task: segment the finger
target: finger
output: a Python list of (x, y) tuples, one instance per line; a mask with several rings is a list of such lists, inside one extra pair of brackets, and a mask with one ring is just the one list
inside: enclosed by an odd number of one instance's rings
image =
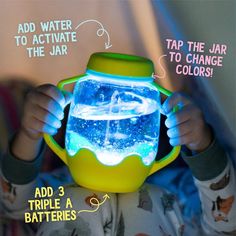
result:
[(61, 127), (61, 123), (60, 119), (59, 119), (51, 113), (37, 105), (34, 106), (32, 105), (33, 116), (34, 118), (39, 120), (46, 124), (47, 124), (57, 129)]
[(194, 138), (194, 134), (195, 133), (192, 132), (188, 133), (182, 136), (174, 138), (171, 138), (169, 141), (169, 143), (173, 146), (186, 145), (192, 142), (193, 142)]
[(44, 84), (46, 85), (39, 86), (37, 89), (37, 91), (42, 93), (48, 96), (49, 97), (50, 97), (58, 103), (59, 103), (62, 108), (64, 108), (66, 103), (65, 98), (62, 91), (59, 90), (56, 86), (49, 84)]
[(167, 128), (172, 128), (181, 124), (182, 123), (187, 122), (185, 121), (190, 120), (194, 112), (194, 107), (192, 105), (188, 105), (183, 109), (176, 112), (169, 113), (166, 120), (165, 119), (165, 124)]
[(31, 93), (28, 96), (29, 101), (35, 106), (37, 105), (49, 112), (51, 113), (60, 120), (63, 119), (64, 115), (63, 109), (60, 105), (59, 103), (58, 103), (50, 97), (42, 93), (35, 91), (37, 92)]
[(193, 128), (193, 122), (190, 120), (187, 121), (169, 129), (168, 128), (167, 134), (169, 138), (177, 138), (189, 133), (192, 132)]
[[(30, 120), (29, 124), (28, 124), (26, 129), (30, 130), (34, 132), (42, 133), (46, 133), (52, 135), (56, 134), (57, 133), (57, 129), (33, 117), (31, 117)], [(26, 127), (25, 124), (24, 127)]]
[(73, 95), (72, 93), (67, 91), (63, 91), (63, 93), (65, 100), (65, 106), (69, 104), (71, 102)]
[(162, 109), (165, 113), (166, 114), (170, 113), (173, 109), (175, 106), (180, 105), (178, 106), (182, 107), (191, 103), (192, 103), (190, 99), (184, 94), (180, 93), (173, 93), (171, 96), (166, 99), (162, 105)]

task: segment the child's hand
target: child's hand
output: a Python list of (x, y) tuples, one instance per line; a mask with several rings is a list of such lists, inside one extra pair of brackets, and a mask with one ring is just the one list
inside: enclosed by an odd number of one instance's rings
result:
[(49, 84), (45, 84), (40, 86), (29, 92), (27, 96), (26, 101), (24, 108), (24, 113), (22, 121), (22, 128), (24, 131), (30, 138), (35, 139), (41, 138), (43, 133), (46, 133), (51, 135), (56, 134), (58, 129), (61, 125), (61, 121), (64, 117), (64, 113), (63, 111), (66, 105), (70, 102), (71, 98), (71, 94), (69, 92), (63, 93), (55, 86)]
[[(172, 146), (181, 145), (186, 145), (190, 150), (198, 152), (204, 151), (208, 147), (212, 141), (212, 135), (211, 131), (209, 127), (205, 122), (201, 111), (187, 96), (180, 93), (174, 93), (172, 96), (168, 97), (161, 107), (162, 113), (166, 114), (167, 116), (165, 123), (168, 129), (167, 134), (170, 139), (170, 143)], [(177, 105), (181, 108), (177, 112), (173, 112), (173, 108)]]

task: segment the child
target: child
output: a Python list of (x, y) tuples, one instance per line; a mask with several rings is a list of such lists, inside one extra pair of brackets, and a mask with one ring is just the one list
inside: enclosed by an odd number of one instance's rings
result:
[[(89, 212), (81, 212), (76, 219), (68, 221), (45, 221), (38, 231), (38, 235), (90, 235), (94, 236), (107, 235), (151, 235), (235, 235), (236, 225), (235, 221), (236, 211), (235, 194), (236, 196), (235, 172), (229, 159), (214, 138), (211, 129), (205, 122), (201, 112), (186, 96), (180, 93), (175, 93), (167, 99), (161, 107), (161, 112), (167, 115), (166, 124), (171, 145), (185, 145), (187, 152), (184, 159), (191, 169), (200, 194), (202, 209), (201, 223), (191, 221), (187, 219), (182, 219), (180, 210), (173, 195), (153, 185), (145, 184), (137, 191), (132, 193), (118, 194), (107, 193), (109, 198), (103, 201), (105, 194), (73, 185), (69, 185), (65, 187), (61, 205), (65, 206), (67, 197), (71, 199), (74, 211), (78, 212), (83, 208)], [(4, 197), (3, 202), (6, 212), (15, 216), (20, 215), (27, 209), (27, 199), (33, 199), (34, 188), (36, 183), (42, 154), (42, 133), (54, 135), (60, 127), (64, 108), (70, 101), (72, 95), (59, 91), (54, 85), (43, 85), (28, 93), (21, 128), (12, 141), (8, 155), (3, 156), (2, 165), (2, 170), (5, 181), (7, 180), (16, 191), (14, 202), (10, 202)], [(173, 107), (181, 103), (181, 108), (177, 113), (172, 112)], [(96, 202), (103, 203), (97, 210)]]

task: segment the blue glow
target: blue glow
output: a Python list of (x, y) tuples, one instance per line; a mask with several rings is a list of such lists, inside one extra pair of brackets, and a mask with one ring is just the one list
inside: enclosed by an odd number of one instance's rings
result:
[(154, 80), (154, 78), (150, 76), (151, 77), (142, 77), (126, 76), (121, 76), (109, 74), (99, 72), (87, 69), (86, 72), (86, 74), (89, 74), (95, 76), (99, 78), (99, 77), (108, 78), (111, 80), (116, 80), (116, 82), (118, 78), (118, 80), (122, 80), (122, 83), (126, 81), (127, 82), (133, 81), (138, 83), (139, 82), (153, 82)]
[(86, 148), (94, 152), (98, 160), (105, 165), (116, 165), (126, 158), (127, 156), (135, 154), (140, 156), (145, 165), (150, 165), (155, 158), (158, 149), (160, 116), (159, 107), (160, 96), (156, 88), (145, 82), (142, 83), (128, 80), (128, 82), (113, 79), (112, 82), (102, 76), (88, 75), (85, 80), (82, 80), (76, 84), (74, 91), (74, 96), (71, 105), (67, 124), (66, 135), (66, 139), (65, 143), (67, 152), (73, 157), (81, 148)]

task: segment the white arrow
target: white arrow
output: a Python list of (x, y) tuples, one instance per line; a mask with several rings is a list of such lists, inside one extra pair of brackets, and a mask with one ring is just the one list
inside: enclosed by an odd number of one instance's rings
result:
[(106, 202), (106, 200), (110, 199), (110, 196), (107, 194), (106, 193), (103, 197), (103, 201), (102, 202), (98, 202), (100, 201), (95, 197), (90, 198), (90, 201), (89, 201), (91, 205), (92, 206), (96, 206), (96, 208), (92, 210), (82, 210), (78, 211), (78, 214), (85, 212), (91, 212), (89, 213), (96, 212), (99, 208), (100, 206)]
[(160, 78), (165, 78), (166, 74), (165, 68), (164, 67), (162, 63), (161, 64), (161, 59), (167, 56), (166, 54), (163, 55), (158, 58), (158, 64), (163, 72), (163, 75), (160, 75), (154, 74), (153, 77)]
[(105, 49), (108, 49), (113, 46), (110, 43), (110, 38), (109, 33), (105, 29), (101, 22), (98, 21), (93, 19), (88, 19), (90, 20), (86, 20), (80, 23), (75, 28), (76, 30), (81, 26), (86, 23), (90, 22), (94, 22), (97, 23), (100, 27), (97, 31), (97, 36), (102, 37), (105, 33), (107, 36), (107, 42), (105, 42)]

